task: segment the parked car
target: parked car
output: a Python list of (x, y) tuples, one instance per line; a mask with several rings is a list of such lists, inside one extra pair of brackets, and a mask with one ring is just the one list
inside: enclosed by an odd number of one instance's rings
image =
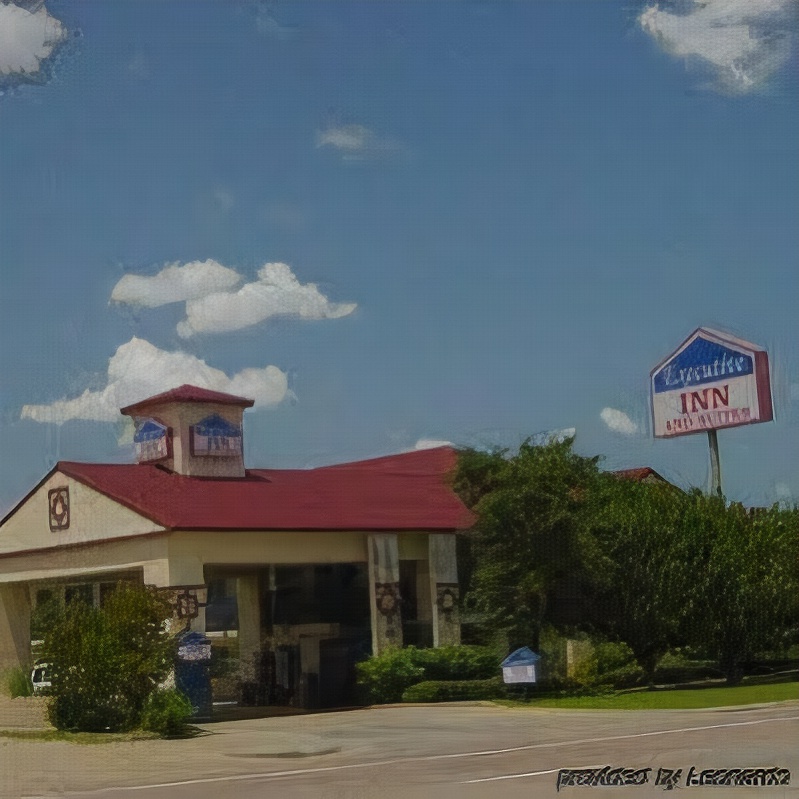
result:
[(46, 694), (52, 685), (48, 671), (51, 665), (43, 659), (37, 659), (33, 665), (31, 673), (31, 679), (34, 695), (39, 695)]

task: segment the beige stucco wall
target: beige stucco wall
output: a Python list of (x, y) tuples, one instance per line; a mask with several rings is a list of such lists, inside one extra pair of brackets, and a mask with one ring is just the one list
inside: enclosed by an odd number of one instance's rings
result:
[[(344, 532), (180, 531), (115, 540), (109, 534), (125, 535), (118, 530), (124, 526), (114, 521), (108, 527), (96, 525), (110, 540), (77, 546), (52, 549), (38, 553), (29, 545), (25, 554), (0, 556), (0, 583), (49, 580), (95, 575), (122, 570), (143, 569), (144, 582), (161, 586), (200, 585), (204, 583), (204, 565), (291, 564), (309, 563), (368, 562), (367, 532)], [(400, 559), (427, 560), (427, 536), (422, 534), (397, 535)], [(45, 515), (46, 534), (54, 539), (64, 533), (50, 533)], [(112, 503), (124, 518), (131, 512)], [(42, 515), (47, 514), (45, 485), (44, 510), (40, 509)], [(26, 529), (18, 522), (17, 529)]]
[(216, 414), (233, 424), (242, 427), (243, 421), (243, 408), (226, 404), (210, 403), (165, 403), (148, 409), (141, 418), (153, 418), (168, 427), (173, 428), (172, 457), (164, 462), (167, 466), (180, 474), (198, 476), (242, 477), (246, 473), (242, 453), (234, 457), (195, 457), (190, 452), (190, 427), (211, 415)]
[(169, 536), (169, 556), (175, 578), (174, 584), (191, 584), (192, 580), (184, 579), (183, 568), (180, 564), (185, 564), (188, 572), (192, 571), (191, 563), (236, 564), (286, 564), (352, 562), (367, 562), (366, 534), (358, 532), (291, 532), (227, 531), (223, 532), (175, 532)]
[(49, 581), (86, 575), (102, 576), (103, 573), (124, 570), (143, 569), (144, 582), (165, 586), (170, 585), (170, 576), (167, 541), (165, 536), (158, 536), (114, 541), (71, 548), (58, 549), (40, 553), (34, 552), (12, 556), (0, 557), (0, 583), (45, 580)]
[(428, 535), (416, 533), (401, 533), (397, 535), (399, 558), (401, 560), (426, 560), (428, 556)]
[[(81, 543), (102, 539), (122, 537), (163, 530), (161, 526), (110, 499), (91, 488), (59, 472), (55, 472), (37, 491), (32, 494), (0, 528), (0, 554)], [(49, 522), (48, 490), (64, 486), (69, 488), (70, 520), (69, 529), (55, 532), (50, 531)]]

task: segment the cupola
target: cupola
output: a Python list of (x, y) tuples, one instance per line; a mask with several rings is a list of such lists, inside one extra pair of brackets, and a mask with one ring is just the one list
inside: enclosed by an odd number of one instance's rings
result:
[(245, 476), (243, 453), (243, 411), (254, 404), (253, 400), (188, 385), (187, 384), (122, 408), (120, 412), (133, 418), (135, 426), (134, 441), (138, 463), (160, 463), (176, 473), (187, 476), (239, 478)]

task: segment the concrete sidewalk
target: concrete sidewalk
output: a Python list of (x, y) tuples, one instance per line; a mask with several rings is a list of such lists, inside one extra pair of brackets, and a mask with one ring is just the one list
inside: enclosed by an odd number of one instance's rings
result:
[(4, 694), (0, 694), (0, 730), (37, 729), (53, 729), (47, 720), (46, 707), (46, 698), (37, 696), (12, 698)]

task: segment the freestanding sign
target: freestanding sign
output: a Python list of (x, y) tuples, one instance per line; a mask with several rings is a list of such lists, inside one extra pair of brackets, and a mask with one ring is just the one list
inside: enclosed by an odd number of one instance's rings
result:
[(735, 337), (706, 328), (699, 328), (690, 335), (678, 349), (651, 371), (651, 393), (654, 436), (665, 438), (772, 420), (773, 416), (767, 353), (760, 347)]
[(525, 646), (514, 651), (502, 661), (501, 666), (503, 673), (503, 680), (505, 684), (524, 683), (536, 683), (537, 679), (536, 672), (536, 665), (541, 656), (534, 652)]
[(722, 496), (717, 434), (718, 429), (773, 420), (768, 358), (766, 351), (747, 341), (707, 328), (698, 328), (676, 350), (653, 369), (650, 375), (651, 402), (654, 436), (665, 438), (702, 432), (707, 433), (710, 448), (713, 491)]

